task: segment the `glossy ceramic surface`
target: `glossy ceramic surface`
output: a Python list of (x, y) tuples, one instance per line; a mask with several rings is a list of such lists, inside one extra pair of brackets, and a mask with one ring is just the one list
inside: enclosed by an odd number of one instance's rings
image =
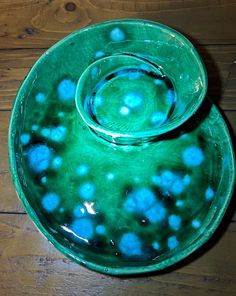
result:
[(231, 197), (234, 181), (234, 159), (230, 137), (224, 121), (216, 108), (207, 98), (201, 108), (192, 116), (203, 100), (206, 90), (206, 75), (198, 56), (191, 44), (177, 32), (159, 24), (140, 20), (122, 20), (95, 25), (72, 34), (45, 53), (33, 68), (19, 90), (13, 110), (9, 134), (9, 154), (13, 179), (20, 198), (28, 213), (41, 232), (64, 254), (91, 269), (110, 274), (128, 274), (159, 270), (171, 265), (187, 256), (208, 240), (220, 222)]

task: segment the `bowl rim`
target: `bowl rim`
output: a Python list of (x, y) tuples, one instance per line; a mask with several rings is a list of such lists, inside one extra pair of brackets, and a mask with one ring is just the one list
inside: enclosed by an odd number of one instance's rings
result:
[[(29, 203), (22, 188), (18, 175), (17, 167), (14, 144), (14, 133), (12, 133), (15, 127), (17, 118), (17, 114), (23, 98), (22, 93), (24, 93), (24, 89), (28, 82), (26, 78), (22, 83), (16, 95), (13, 105), (8, 132), (8, 156), (10, 172), (15, 189), (19, 199), (22, 203), (25, 210), (34, 224), (43, 236), (50, 242), (63, 254), (67, 257), (74, 260), (76, 262), (98, 272), (111, 275), (124, 275), (139, 274), (149, 272), (155, 272), (166, 268), (177, 263), (187, 257), (204, 244), (206, 243), (213, 234), (219, 225), (230, 202), (235, 183), (235, 170), (234, 153), (231, 138), (225, 121), (216, 107), (213, 104), (214, 112), (218, 112), (222, 120), (222, 128), (224, 131), (227, 139), (232, 167), (230, 177), (230, 186), (229, 186), (222, 204), (217, 216), (215, 216), (215, 208), (211, 207), (208, 213), (209, 228), (208, 228), (206, 233), (201, 234), (200, 238), (196, 237), (194, 243), (183, 249), (170, 258), (164, 260), (151, 265), (126, 267), (107, 267), (78, 257), (78, 254), (64, 246), (58, 241), (54, 237), (42, 224), (39, 217)], [(157, 24), (154, 22), (147, 21), (140, 19), (122, 19), (120, 20), (115, 20), (96, 24), (84, 29), (75, 31), (55, 44), (38, 59), (29, 72), (27, 76), (32, 75), (35, 69), (46, 57), (48, 53), (56, 48), (66, 41), (83, 31), (83, 32), (90, 29), (104, 24), (121, 22), (125, 21), (148, 22), (146, 23)]]

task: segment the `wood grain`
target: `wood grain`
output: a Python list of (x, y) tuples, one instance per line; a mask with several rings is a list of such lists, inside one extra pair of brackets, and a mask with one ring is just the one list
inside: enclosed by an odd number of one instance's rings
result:
[[(0, 196), (0, 213), (7, 212), (16, 213), (20, 213), (24, 212), (17, 197), (14, 189), (9, 171), (7, 152), (7, 139), (8, 129), (10, 117), (10, 111), (0, 111), (0, 137), (1, 141), (0, 150), (0, 164), (1, 162), (0, 171), (0, 189), (1, 187)], [(230, 128), (236, 135), (236, 111), (225, 111), (224, 113), (231, 127)], [(236, 222), (236, 211), (232, 220)]]
[(226, 295), (233, 296), (232, 291), (236, 291), (236, 272), (235, 260), (232, 260), (231, 254), (234, 254), (236, 242), (236, 223), (231, 223), (221, 239), (215, 242), (212, 248), (203, 254), (188, 265), (181, 264), (176, 270), (164, 274), (134, 277), (117, 278), (103, 275), (86, 269), (70, 261), (54, 249), (54, 247), (43, 238), (25, 215), (7, 215), (0, 215), (0, 287), (1, 295), (54, 295), (67, 296), (78, 295), (82, 296), (117, 295), (143, 296), (144, 295), (173, 295), (177, 296), (194, 295), (208, 296), (210, 294), (215, 296), (220, 295)]
[(214, 0), (205, 1), (203, 0), (197, 1), (176, 1), (164, 0), (160, 1), (148, 0), (75, 0), (71, 1), (61, 0), (30, 0), (26, 1), (18, 0), (9, 1), (5, 0), (0, 2), (0, 48), (47, 48), (70, 32), (90, 24), (107, 20), (123, 18), (143, 18), (159, 22), (171, 26), (184, 33), (190, 34), (194, 43), (207, 44), (236, 44), (236, 36), (235, 32), (236, 22), (236, 0), (231, 0), (218, 1)]
[[(222, 46), (218, 45), (216, 46), (198, 46), (197, 48), (207, 68), (209, 79), (209, 89), (208, 93), (217, 104), (219, 104), (222, 109), (227, 110), (236, 110), (236, 102), (235, 98), (236, 90), (236, 83), (234, 83), (236, 79), (236, 70), (232, 71), (234, 69), (236, 58), (236, 45), (228, 46)], [(22, 50), (7, 50), (1, 51), (0, 58), (0, 110), (10, 110), (16, 93), (22, 81), (28, 72), (30, 68), (44, 51), (40, 49), (26, 49)], [(230, 69), (231, 70), (230, 82), (228, 82)]]

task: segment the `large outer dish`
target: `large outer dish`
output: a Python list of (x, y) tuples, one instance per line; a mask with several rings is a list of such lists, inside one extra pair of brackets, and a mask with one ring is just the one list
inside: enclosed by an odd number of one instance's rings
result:
[[(210, 122), (214, 121), (214, 115), (216, 118), (216, 122), (225, 136), (225, 140), (222, 144), (228, 152), (228, 170), (226, 183), (230, 186), (226, 186), (225, 191), (224, 198), (218, 198), (214, 200), (214, 204), (210, 208), (205, 223), (202, 227), (201, 232), (186, 248), (182, 247), (182, 249), (168, 258), (155, 264), (135, 266), (111, 267), (87, 260), (85, 260), (78, 254), (66, 246), (60, 243), (55, 236), (53, 236), (41, 222), (33, 207), (30, 205), (22, 187), (22, 179), (19, 178), (19, 167), (17, 167), (17, 155), (15, 138), (17, 134), (17, 130), (22, 119), (21, 117), (25, 108), (22, 106), (26, 103), (27, 91), (31, 91), (33, 89), (34, 85), (29, 84), (29, 80), (34, 74), (37, 69), (40, 65), (42, 61), (64, 42), (69, 42), (75, 36), (81, 32), (86, 32), (86, 30), (91, 30), (99, 24), (91, 27), (89, 29), (85, 29), (71, 35), (56, 45), (42, 56), (32, 69), (23, 83), (17, 95), (13, 109), (12, 114), (9, 132), (9, 152), (10, 166), (13, 179), (19, 197), (32, 220), (38, 228), (54, 246), (67, 256), (82, 264), (87, 266), (92, 269), (109, 274), (131, 274), (159, 270), (171, 265), (179, 261), (187, 256), (198, 248), (209, 239), (219, 224), (227, 208), (233, 191), (234, 177), (234, 159), (231, 141), (226, 125), (221, 117), (215, 107), (211, 107), (211, 115), (209, 121)], [(124, 22), (140, 22), (155, 26), (155, 23), (138, 20), (124, 20)], [(116, 21), (104, 23), (107, 24), (116, 24)]]

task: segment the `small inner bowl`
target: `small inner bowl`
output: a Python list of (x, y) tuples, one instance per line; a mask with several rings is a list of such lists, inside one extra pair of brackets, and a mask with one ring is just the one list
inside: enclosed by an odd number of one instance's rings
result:
[[(180, 34), (169, 29), (157, 28), (161, 31), (160, 38), (166, 39), (159, 45), (157, 56), (148, 56), (141, 53), (117, 53), (107, 56), (101, 58), (89, 65), (82, 74), (78, 82), (76, 96), (76, 105), (80, 115), (86, 124), (96, 133), (112, 142), (128, 144), (136, 143), (138, 141), (144, 141), (170, 131), (179, 126), (189, 118), (198, 108), (205, 96), (207, 87), (207, 77), (205, 69), (200, 58), (194, 48), (188, 40)], [(163, 36), (163, 31), (168, 35)], [(169, 35), (170, 39), (165, 37)]]

